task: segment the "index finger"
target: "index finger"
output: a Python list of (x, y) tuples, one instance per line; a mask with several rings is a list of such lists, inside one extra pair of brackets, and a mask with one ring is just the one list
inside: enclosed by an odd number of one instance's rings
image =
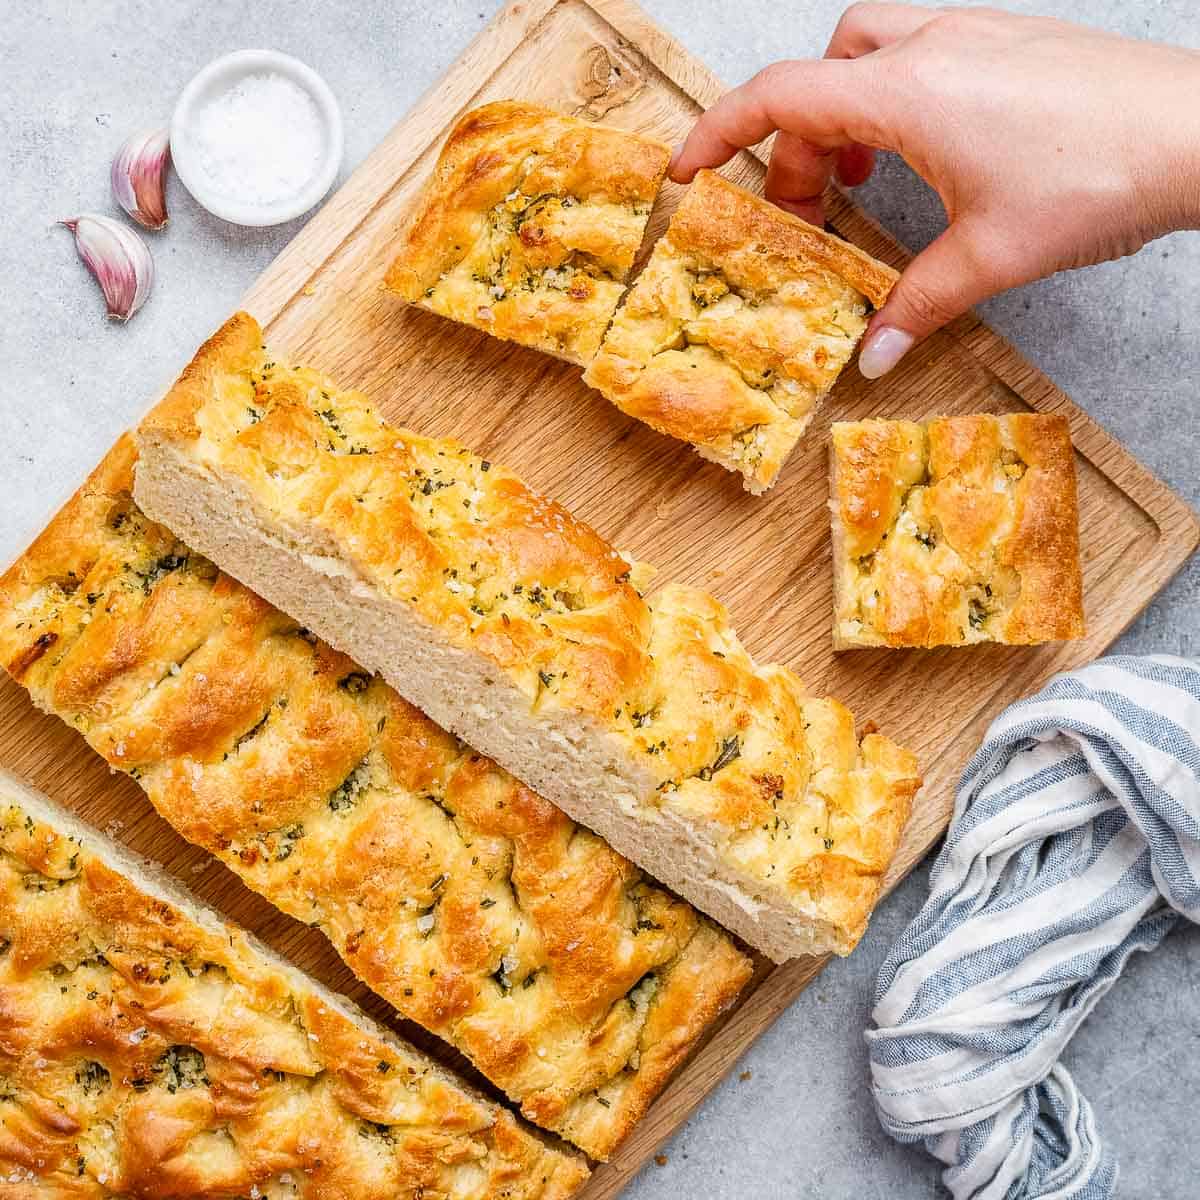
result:
[(861, 2), (852, 4), (843, 14), (838, 23), (825, 53), (825, 58), (858, 58), (906, 38), (940, 14), (938, 10), (910, 4)]
[(671, 178), (680, 183), (690, 182), (699, 168), (715, 168), (727, 162), (741, 149), (750, 147), (781, 128), (819, 148), (832, 148), (856, 142), (877, 147), (883, 145), (868, 97), (870, 72), (864, 65), (867, 60), (782, 61), (768, 66), (744, 84), (726, 94), (700, 117), (670, 167)]

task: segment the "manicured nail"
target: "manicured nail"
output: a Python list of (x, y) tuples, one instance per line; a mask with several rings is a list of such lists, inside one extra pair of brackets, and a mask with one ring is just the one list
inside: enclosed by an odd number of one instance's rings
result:
[(860, 351), (858, 363), (859, 371), (865, 378), (876, 379), (891, 371), (914, 344), (915, 338), (912, 334), (891, 326), (879, 326), (871, 333)]

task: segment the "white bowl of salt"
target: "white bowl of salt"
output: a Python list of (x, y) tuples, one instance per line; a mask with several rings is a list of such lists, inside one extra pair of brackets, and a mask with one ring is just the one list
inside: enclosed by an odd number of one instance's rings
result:
[(343, 128), (339, 106), (327, 83), (309, 67), (293, 57), (271, 50), (243, 50), (218, 58), (201, 70), (185, 87), (175, 107), (170, 126), (171, 155), (175, 171), (194, 198), (211, 213), (227, 221), (246, 226), (268, 226), (287, 221), (311, 209), (325, 196), (337, 175), (343, 155)]

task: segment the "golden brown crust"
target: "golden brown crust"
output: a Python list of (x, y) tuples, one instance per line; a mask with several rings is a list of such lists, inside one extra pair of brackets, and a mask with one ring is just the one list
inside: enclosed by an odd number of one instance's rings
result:
[(468, 113), (451, 132), (386, 275), (386, 286), (405, 300), (498, 336), (583, 364), (591, 360), (623, 290), (670, 155), (666, 144), (628, 132), (572, 118), (530, 103), (500, 100)]
[(883, 306), (899, 273), (850, 243), (800, 219), (725, 179), (715, 171), (701, 170), (672, 221), (669, 237), (679, 250), (719, 261), (732, 286), (764, 293), (778, 288), (780, 282), (814, 267), (840, 277), (878, 308)]
[(202, 346), (178, 383), (140, 425), (139, 436), (202, 449), (263, 487), (268, 504), (314, 520), (334, 543), (349, 530), (356, 558), (397, 600), (410, 603), (429, 624), (459, 629), (496, 665), (515, 674), (532, 703), (547, 693), (600, 718), (625, 699), (631, 683), (654, 673), (648, 653), (649, 611), (633, 585), (630, 564), (591, 529), (553, 501), (533, 493), (507, 468), (478, 458), (456, 443), (391, 428), (380, 421), (361, 393), (339, 390), (335, 382), (312, 369), (288, 366), (264, 348), (250, 365), (244, 356), (262, 341), (256, 321), (240, 312)]
[(270, 519), (326, 548), (365, 582), (420, 618), (433, 636), (482, 657), (518, 690), (530, 713), (582, 715), (648, 775), (647, 820), (665, 814), (696, 831), (730, 869), (753, 881), (755, 891), (835, 929), (834, 942), (843, 953), (853, 947), (873, 904), (920, 780), (915, 760), (897, 747), (877, 770), (850, 725), (840, 724), (829, 772), (816, 767), (827, 751), (811, 735), (812, 713), (835, 703), (808, 698), (799, 680), (780, 666), (757, 666), (738, 641), (723, 607), (702, 591), (666, 586), (648, 604), (635, 589), (634, 569), (589, 528), (559, 506), (533, 493), (512, 473), (457, 446), (386, 426), (362, 399), (315, 372), (275, 362), (246, 372), (239, 354), (217, 338), (200, 352), (215, 374), (207, 397), (185, 388), (148, 417), (139, 434), (148, 446), (169, 442), (196, 467), (248, 492)]
[(101, 837), (55, 815), (47, 802), (0, 778), (0, 1042), (0, 1174), (11, 1194), (89, 1198), (258, 1195), (392, 1200), (398, 1194), (557, 1200), (574, 1192), (588, 1176), (582, 1159), (553, 1148), (411, 1048), (343, 1010), (333, 999), (270, 960), (239, 931), (134, 882)]
[(794, 674), (774, 664), (756, 668), (732, 635), (724, 606), (699, 590), (667, 586), (653, 600), (652, 656), (662, 667), (648, 735), (665, 743), (664, 756), (676, 745), (717, 747), (714, 763), (674, 774), (658, 798), (662, 808), (705, 830), (715, 830), (723, 854), (743, 873), (786, 895), (836, 929), (840, 953), (848, 953), (861, 939), (922, 780), (915, 755), (878, 734), (856, 732), (854, 715), (835, 699), (809, 696)]
[(866, 324), (867, 300), (880, 307), (898, 275), (855, 247), (785, 212), (710, 171), (700, 171), (628, 296), (584, 378), (623, 410), (664, 433), (691, 443), (702, 455), (742, 474), (747, 488), (756, 493), (767, 489), (851, 354)]
[[(523, 1106), (526, 1115), (603, 1159), (626, 1134), (716, 1013), (730, 1004), (750, 974), (750, 963), (726, 937), (539, 796), (460, 744), (398, 696), (147, 520), (129, 498), (136, 450), (126, 436), (0, 583), (0, 659), (41, 705), (79, 729), (112, 766), (134, 774), (160, 811), (184, 836), (212, 851), (246, 882), (295, 918), (319, 924), (357, 975), (408, 1017), (445, 1038)], [(186, 397), (199, 379), (215, 387), (214, 361), (237, 361), (260, 340), (252, 322), (238, 321), (211, 340), (156, 418), (182, 431), (194, 428)]]
[(835, 552), (835, 643), (840, 647), (885, 645), (926, 647), (984, 642), (1027, 644), (1085, 636), (1074, 459), (1066, 418), (1049, 413), (937, 418), (925, 424), (875, 420), (834, 424), (832, 437)]

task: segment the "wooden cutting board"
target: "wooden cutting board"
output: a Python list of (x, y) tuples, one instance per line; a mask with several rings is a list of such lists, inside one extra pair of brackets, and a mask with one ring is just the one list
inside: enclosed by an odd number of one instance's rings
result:
[[(1049, 381), (974, 317), (963, 318), (922, 346), (885, 380), (870, 385), (851, 367), (767, 497), (748, 497), (735, 477), (627, 418), (581, 383), (578, 369), (402, 306), (379, 289), (395, 230), (450, 126), (463, 111), (488, 100), (518, 96), (677, 142), (723, 86), (628, 0), (519, 0), (505, 8), (254, 285), (243, 302), (267, 328), (272, 343), (366, 391), (388, 419), (433, 435), (452, 435), (561, 500), (622, 549), (661, 567), (661, 576), (708, 587), (731, 606), (737, 627), (753, 655), (792, 666), (814, 689), (835, 695), (919, 754), (927, 780), (889, 880), (893, 884), (917, 862), (948, 823), (954, 779), (991, 718), (1010, 701), (1105, 650), (1182, 564), (1200, 539), (1196, 516)], [(1059, 411), (1068, 417), (1077, 449), (1088, 639), (1033, 649), (985, 647), (957, 651), (832, 653), (826, 450), (829, 420), (1022, 410)], [(6, 679), (0, 689), (0, 760), (141, 852), (156, 858), (198, 893), (315, 974), (460, 1069), (462, 1062), (363, 991), (319, 934), (279, 915), (205, 854), (181, 841), (155, 814), (135, 784), (113, 775), (64, 724), (34, 712), (23, 690)], [(823, 965), (803, 959), (777, 969), (764, 962), (740, 1003), (683, 1069), (610, 1164), (599, 1169), (584, 1195), (590, 1200), (613, 1196)], [(907, 254), (842, 196), (832, 197), (832, 223), (840, 233), (901, 268)], [(745, 153), (726, 172), (751, 187), (761, 187), (763, 162)], [(662, 231), (682, 189), (668, 184), (652, 218), (647, 244)]]

